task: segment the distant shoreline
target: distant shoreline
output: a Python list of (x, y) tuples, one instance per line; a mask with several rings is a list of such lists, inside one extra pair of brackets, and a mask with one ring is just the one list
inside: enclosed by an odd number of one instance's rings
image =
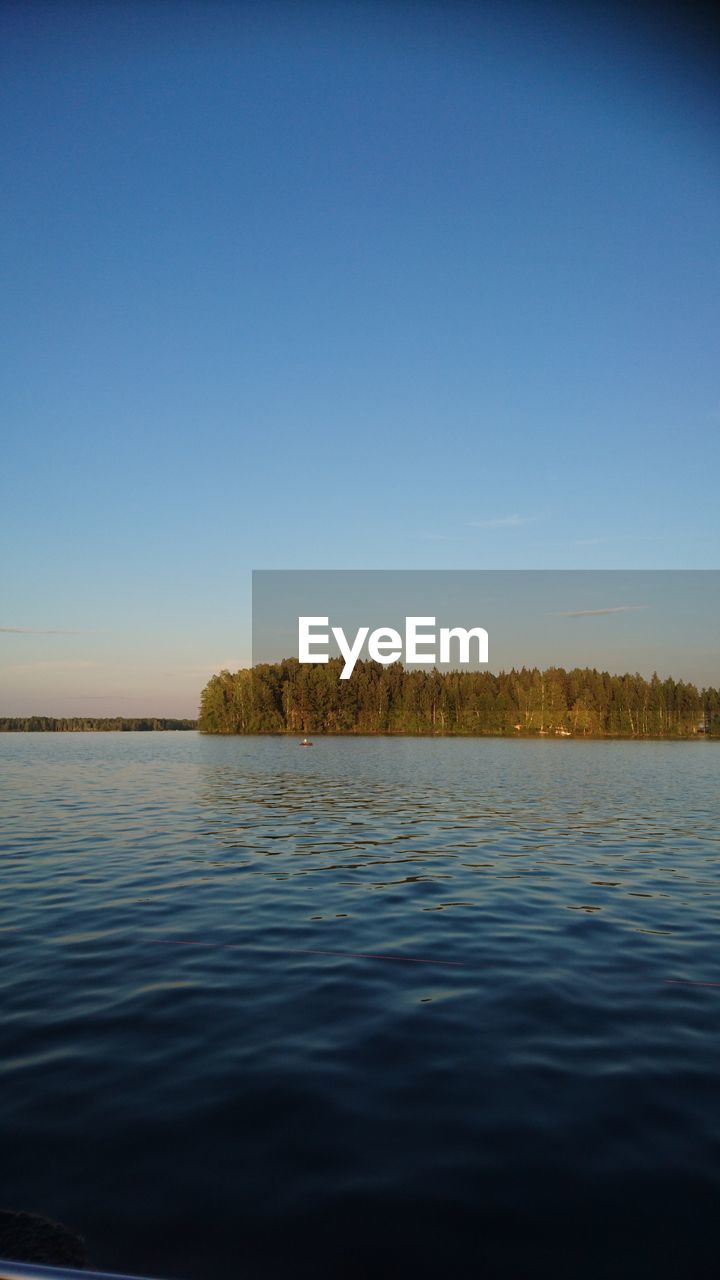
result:
[(155, 717), (107, 717), (101, 718), (79, 717), (56, 717), (33, 716), (29, 717), (0, 717), (0, 732), (153, 732), (194, 730), (198, 728), (198, 720)]
[[(641, 742), (720, 742), (720, 736), (705, 732), (661, 734), (583, 733), (527, 732), (428, 732), (344, 730), (340, 731), (311, 731), (316, 740), (373, 738), (403, 740), (497, 740), (531, 742), (557, 741), (592, 742), (634, 741)], [(29, 728), (20, 718), (17, 723), (9, 723), (7, 718), (0, 722), (0, 733), (47, 733), (62, 734), (130, 732), (199, 732), (202, 737), (284, 739), (291, 742), (299, 736), (293, 731), (258, 730), (244, 733), (208, 731), (200, 728), (197, 722), (170, 723), (154, 727), (110, 724), (69, 726), (65, 724)]]
[[(702, 732), (692, 733), (650, 734), (640, 735), (613, 733), (564, 734), (532, 732), (479, 732), (475, 733), (384, 731), (361, 730), (357, 731), (318, 731), (307, 731), (312, 741), (319, 740), (373, 738), (416, 740), (496, 740), (534, 742), (555, 741), (559, 742), (622, 741), (720, 742), (720, 736)], [(199, 728), (200, 736), (210, 738), (242, 738), (285, 739), (291, 742), (299, 737), (298, 733), (287, 731), (217, 732)]]

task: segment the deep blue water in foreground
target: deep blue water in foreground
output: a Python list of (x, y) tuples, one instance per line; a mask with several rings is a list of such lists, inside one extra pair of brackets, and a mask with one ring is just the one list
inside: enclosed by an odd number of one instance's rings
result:
[(217, 739), (186, 733), (0, 735), (2, 830), (0, 917), (0, 1205), (55, 1216), (86, 1236), (94, 1265), (185, 1278), (425, 1275), (639, 1277), (708, 1275), (716, 1270), (720, 1203), (720, 988), (719, 983), (720, 743), (320, 739), (310, 751), (285, 738)]

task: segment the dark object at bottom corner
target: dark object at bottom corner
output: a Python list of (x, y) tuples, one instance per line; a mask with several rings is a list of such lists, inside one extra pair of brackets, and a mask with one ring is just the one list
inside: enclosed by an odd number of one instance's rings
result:
[(0, 1256), (19, 1262), (37, 1263), (42, 1265), (83, 1269), (87, 1260), (84, 1239), (63, 1225), (34, 1213), (5, 1210), (0, 1210)]

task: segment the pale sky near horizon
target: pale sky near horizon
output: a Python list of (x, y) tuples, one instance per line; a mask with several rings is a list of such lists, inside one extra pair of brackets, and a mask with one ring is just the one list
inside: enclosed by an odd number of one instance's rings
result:
[(0, 212), (3, 297), (0, 415), (3, 424), (0, 597), (0, 715), (195, 715), (200, 690), (211, 672), (250, 660), (250, 577), (252, 568), (718, 568), (720, 511), (714, 492), (719, 459), (720, 93), (711, 73), (718, 42), (677, 18), (682, 6), (387, 4), (34, 4), (0, 5), (0, 137), (5, 195)]

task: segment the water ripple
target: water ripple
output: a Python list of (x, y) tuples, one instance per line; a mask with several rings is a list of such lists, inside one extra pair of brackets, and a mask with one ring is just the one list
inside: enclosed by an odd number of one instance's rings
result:
[(193, 734), (0, 735), (3, 895), (0, 905), (0, 1068), (4, 1105), (3, 1201), (59, 1217), (88, 1236), (94, 1260), (105, 1267), (200, 1278), (216, 1271), (255, 1276), (428, 1275), (463, 1267), (471, 1248), (479, 1271), (494, 1275), (708, 1275), (712, 1264), (720, 1150), (716, 1073), (720, 1036), (718, 747), (711, 744), (319, 739), (311, 753), (284, 739), (205, 739)]

